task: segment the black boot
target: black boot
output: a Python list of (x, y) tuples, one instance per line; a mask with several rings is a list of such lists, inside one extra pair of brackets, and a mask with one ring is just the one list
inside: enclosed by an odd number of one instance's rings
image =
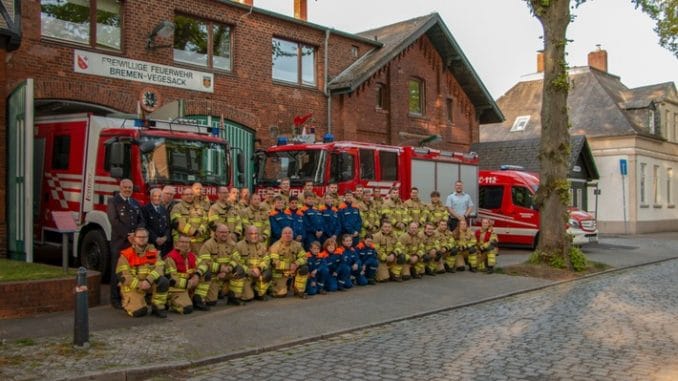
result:
[(228, 304), (238, 306), (242, 306), (246, 304), (246, 303), (239, 298), (235, 297), (233, 293), (229, 292), (228, 297)]
[(492, 274), (494, 272), (494, 268), (492, 267), (487, 267), (487, 274)]
[(160, 308), (153, 305), (152, 308), (152, 314), (159, 318), (166, 318), (167, 316), (167, 310), (163, 308), (164, 309), (160, 309)]
[(205, 311), (210, 311), (210, 306), (206, 305), (201, 296), (197, 295), (194, 295), (192, 300), (193, 302), (193, 306), (196, 310)]

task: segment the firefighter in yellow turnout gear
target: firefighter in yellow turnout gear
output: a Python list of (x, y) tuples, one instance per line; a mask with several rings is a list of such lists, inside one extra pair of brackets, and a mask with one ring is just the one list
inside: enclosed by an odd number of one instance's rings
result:
[(268, 300), (267, 292), (269, 288), (272, 277), (272, 272), (269, 253), (266, 246), (259, 236), (258, 227), (251, 225), (245, 228), (245, 238), (237, 243), (236, 250), (244, 263), (247, 275), (245, 279), (241, 300), (248, 301), (256, 297), (259, 300)]
[(171, 221), (173, 228), (173, 239), (177, 241), (180, 233), (191, 237), (191, 251), (199, 253), (200, 247), (209, 236), (207, 211), (201, 206), (205, 203), (195, 203), (193, 190), (190, 188), (184, 188), (182, 195), (182, 200), (172, 208), (171, 217)]
[(421, 259), (417, 272), (422, 271), (429, 275), (434, 276), (438, 273), (440, 268), (442, 265), (443, 243), (439, 235), (436, 231), (435, 226), (431, 223), (426, 223), (423, 231), (419, 232), (419, 236), (422, 242), (423, 248), (423, 256)]
[(254, 225), (258, 228), (259, 237), (262, 242), (268, 242), (271, 233), (269, 215), (269, 210), (262, 202), (260, 194), (253, 194), (250, 198), (249, 207), (241, 209), (241, 219), (243, 227)]
[(478, 258), (476, 240), (475, 236), (471, 230), (469, 229), (466, 221), (462, 219), (453, 233), (456, 245), (458, 251), (456, 255), (455, 267), (457, 271), (465, 271), (465, 262), (468, 262), (469, 268), (471, 272), (475, 272), (477, 267)]
[(409, 221), (413, 222), (417, 222), (419, 226), (423, 226), (427, 219), (427, 207), (419, 198), (419, 191), (417, 187), (412, 187), (410, 193), (410, 198), (403, 203), (407, 210), (409, 217)]
[(392, 187), (389, 192), (389, 199), (383, 202), (381, 211), (382, 215), (390, 220), (393, 226), (398, 233), (402, 233), (406, 230), (411, 218), (408, 210), (400, 198), (398, 188)]
[(446, 219), (438, 222), (436, 233), (443, 251), (442, 259), (442, 268), (437, 269), (440, 272), (455, 272), (456, 255), (458, 251), (453, 232), (449, 230), (449, 228)]
[(377, 281), (382, 282), (390, 279), (396, 281), (402, 281), (402, 263), (404, 263), (405, 259), (398, 237), (393, 228), (390, 220), (386, 219), (381, 224), (381, 230), (373, 235), (373, 240), (379, 261), (377, 271)]
[(214, 237), (205, 242), (200, 251), (199, 256), (199, 271), (209, 272), (210, 276), (206, 278), (206, 282), (201, 282), (195, 293), (206, 301), (207, 306), (211, 306), (215, 305), (221, 294), (229, 296), (228, 302), (237, 305), (243, 304), (239, 299), (241, 295), (244, 284), (244, 269), (242, 265), (240, 257), (235, 248), (236, 243), (232, 239), (230, 231), (226, 225), (222, 224), (217, 224)]
[(282, 228), (281, 238), (271, 246), (269, 250), (273, 272), (272, 277), (273, 283), (271, 292), (274, 297), (285, 297), (288, 293), (288, 282), (292, 280), (294, 294), (302, 298), (308, 297), (305, 292), (308, 275), (308, 267), (306, 261), (306, 254), (301, 244), (293, 239), (293, 230), (289, 227)]
[(496, 257), (498, 253), (498, 238), (496, 234), (493, 230), (492, 224), (490, 220), (484, 217), (481, 221), (481, 229), (475, 232), (478, 247), (480, 254), (478, 260), (478, 271), (487, 271), (487, 273), (493, 273), (496, 262)]
[(172, 249), (165, 258), (166, 268), (166, 273), (170, 280), (169, 298), (169, 303), (170, 309), (181, 314), (190, 314), (193, 310), (193, 303), (191, 298), (202, 279), (203, 274), (198, 271), (198, 260), (195, 254), (190, 251), (190, 237), (181, 234)]
[(407, 280), (411, 277), (417, 279), (421, 278), (425, 268), (422, 260), (424, 252), (424, 248), (423, 241), (418, 232), (419, 224), (415, 222), (410, 222), (406, 233), (400, 235), (399, 240), (405, 259), (402, 269), (403, 280)]
[(447, 222), (449, 215), (449, 213), (447, 209), (441, 201), (441, 197), (439, 191), (432, 191), (430, 195), (431, 199), (431, 203), (426, 205), (427, 210), (426, 213), (427, 222), (433, 223), (434, 226), (438, 227), (441, 220)]
[(227, 187), (218, 187), (218, 200), (209, 208), (208, 215), (209, 226), (213, 229), (220, 223), (227, 225), (236, 242), (242, 235), (242, 221), (237, 206), (233, 203), (229, 203), (228, 198), (230, 197), (230, 193)]
[(166, 309), (167, 295), (169, 288), (169, 281), (164, 275), (164, 263), (158, 250), (148, 243), (149, 233), (145, 228), (137, 228), (132, 235), (132, 246), (122, 251), (116, 267), (116, 273), (118, 277), (122, 296), (122, 306), (129, 315), (135, 317), (145, 316), (148, 312), (148, 306), (146, 300), (147, 295), (151, 296), (152, 314), (164, 319), (167, 315)]

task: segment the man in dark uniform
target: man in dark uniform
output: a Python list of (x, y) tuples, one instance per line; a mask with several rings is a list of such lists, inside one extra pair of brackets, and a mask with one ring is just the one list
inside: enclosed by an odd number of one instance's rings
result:
[(110, 287), (111, 293), (110, 302), (113, 307), (118, 309), (122, 308), (121, 298), (116, 271), (117, 262), (121, 251), (131, 246), (129, 236), (139, 227), (144, 227), (145, 225), (141, 208), (138, 202), (131, 197), (133, 190), (133, 182), (127, 178), (120, 181), (120, 191), (108, 200), (107, 211), (107, 215), (111, 225), (111, 231), (110, 252), (111, 266)]
[(171, 231), (169, 221), (169, 215), (166, 208), (161, 204), (162, 192), (160, 188), (151, 189), (150, 196), (150, 203), (146, 205), (142, 208), (143, 215), (149, 235), (149, 243), (153, 244), (160, 253), (163, 259), (172, 248)]

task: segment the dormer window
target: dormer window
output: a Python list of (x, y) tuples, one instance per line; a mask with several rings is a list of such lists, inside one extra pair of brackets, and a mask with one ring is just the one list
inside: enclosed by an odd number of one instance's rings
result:
[(525, 115), (527, 116), (518, 116), (515, 121), (511, 129), (510, 128), (510, 132), (513, 132), (524, 131), (529, 121), (530, 117), (530, 115)]
[(655, 111), (653, 110), (649, 110), (649, 115), (648, 126), (650, 134), (656, 134), (655, 114)]

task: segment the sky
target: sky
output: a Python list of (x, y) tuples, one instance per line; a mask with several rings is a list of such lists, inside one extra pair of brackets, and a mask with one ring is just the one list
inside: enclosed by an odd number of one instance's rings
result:
[[(543, 48), (541, 23), (531, 15), (525, 0), (308, 0), (308, 21), (349, 33), (355, 33), (436, 12), (440, 15), (494, 99), (499, 98), (524, 76), (536, 71), (536, 52)], [(568, 29), (568, 63), (570, 67), (587, 65), (587, 53), (598, 49), (597, 45), (608, 51), (608, 72), (620, 77), (622, 82), (630, 88), (666, 82), (678, 82), (678, 59), (669, 51), (659, 46), (653, 21), (640, 10), (636, 10), (630, 0), (590, 0), (572, 12), (577, 16)], [(293, 17), (293, 0), (254, 0), (255, 6)]]

